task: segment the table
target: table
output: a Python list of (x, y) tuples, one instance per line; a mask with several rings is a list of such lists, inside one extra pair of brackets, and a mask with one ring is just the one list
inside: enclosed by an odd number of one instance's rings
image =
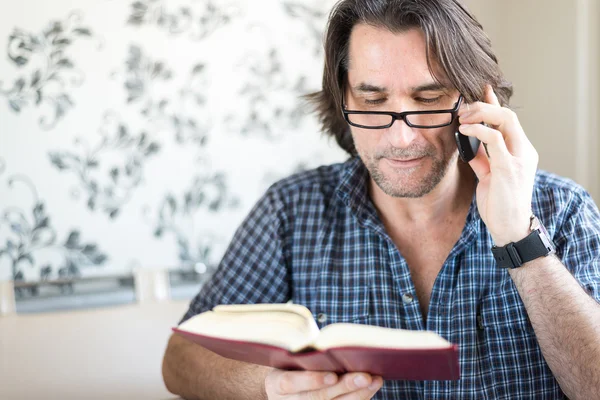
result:
[(187, 308), (189, 301), (168, 301), (160, 303), (138, 304), (91, 310), (20, 315), (0, 317), (0, 399), (7, 400), (32, 399), (93, 400), (97, 399), (124, 400), (146, 399), (151, 400), (174, 400), (178, 398), (167, 391), (162, 381), (161, 368), (162, 357), (173, 326), (177, 323)]

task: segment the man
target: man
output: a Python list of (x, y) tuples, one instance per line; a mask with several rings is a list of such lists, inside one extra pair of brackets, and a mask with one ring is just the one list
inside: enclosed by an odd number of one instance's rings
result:
[[(386, 381), (360, 372), (339, 376), (318, 372), (288, 372), (226, 360), (178, 336), (171, 337), (162, 370), (168, 389), (187, 398), (216, 399), (463, 399), (500, 398), (587, 399), (598, 398), (600, 374), (600, 215), (589, 195), (573, 182), (536, 170), (538, 156), (512, 111), (505, 107), (513, 90), (503, 77), (482, 26), (455, 0), (342, 0), (332, 12), (326, 36), (326, 56), (323, 90), (312, 96), (326, 131), (353, 157), (346, 163), (323, 167), (288, 178), (272, 186), (239, 228), (216, 274), (192, 303), (185, 319), (221, 303), (294, 302), (308, 306), (321, 326), (336, 322), (356, 322), (396, 328), (433, 330), (460, 347), (461, 380), (455, 381)], [(458, 159), (455, 130), (484, 143), (469, 164)]]

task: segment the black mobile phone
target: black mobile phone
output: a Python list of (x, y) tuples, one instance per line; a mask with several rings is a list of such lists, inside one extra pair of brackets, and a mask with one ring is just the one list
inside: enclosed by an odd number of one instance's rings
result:
[(478, 149), (480, 145), (480, 141), (478, 138), (464, 135), (457, 130), (455, 133), (455, 138), (459, 153), (460, 158), (465, 162), (469, 162), (476, 156)]

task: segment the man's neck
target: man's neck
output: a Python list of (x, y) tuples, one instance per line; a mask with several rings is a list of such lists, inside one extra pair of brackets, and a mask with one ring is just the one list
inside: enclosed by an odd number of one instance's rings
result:
[(459, 163), (455, 166), (451, 167), (440, 183), (428, 194), (419, 198), (395, 198), (385, 194), (373, 180), (369, 180), (369, 194), (383, 221), (387, 225), (401, 226), (426, 227), (438, 226), (452, 220), (458, 215), (463, 215), (467, 212), (472, 200), (476, 181), (474, 173), (468, 165), (463, 163)]

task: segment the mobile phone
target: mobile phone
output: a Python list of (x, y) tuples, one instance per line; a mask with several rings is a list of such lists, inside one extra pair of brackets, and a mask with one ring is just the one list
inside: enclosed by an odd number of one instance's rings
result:
[(464, 135), (457, 130), (455, 133), (455, 138), (459, 153), (460, 158), (465, 162), (471, 161), (476, 155), (481, 142), (478, 138)]

